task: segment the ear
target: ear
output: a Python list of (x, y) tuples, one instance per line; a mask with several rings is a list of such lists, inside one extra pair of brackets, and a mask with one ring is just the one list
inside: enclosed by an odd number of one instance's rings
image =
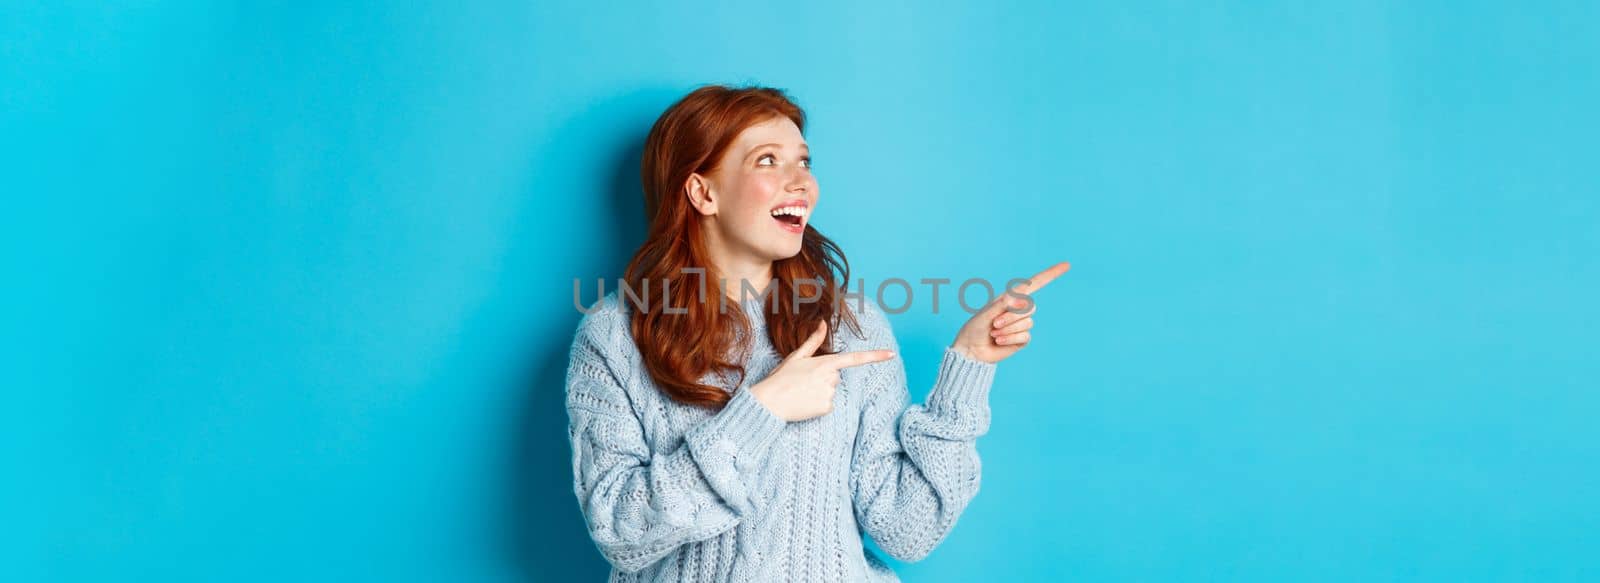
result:
[(703, 215), (709, 216), (717, 214), (717, 203), (711, 188), (710, 181), (705, 177), (697, 173), (691, 173), (685, 184), (685, 191), (691, 205)]

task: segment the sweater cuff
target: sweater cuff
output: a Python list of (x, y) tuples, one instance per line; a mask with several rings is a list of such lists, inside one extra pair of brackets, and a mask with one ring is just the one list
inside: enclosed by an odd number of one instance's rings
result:
[(997, 365), (973, 359), (952, 348), (946, 347), (934, 387), (926, 399), (926, 408), (935, 414), (961, 416), (965, 414), (987, 413), (988, 397)]
[(689, 432), (688, 439), (694, 443), (697, 455), (702, 461), (717, 465), (725, 462), (738, 472), (750, 471), (763, 458), (786, 424), (756, 399), (746, 387), (741, 387), (716, 415), (704, 421)]
[(752, 463), (762, 458), (786, 424), (783, 420), (775, 415), (754, 397), (747, 387), (742, 387), (729, 401), (720, 415), (724, 420), (722, 435), (735, 445), (734, 452), (736, 460), (741, 463), (741, 470), (744, 463)]

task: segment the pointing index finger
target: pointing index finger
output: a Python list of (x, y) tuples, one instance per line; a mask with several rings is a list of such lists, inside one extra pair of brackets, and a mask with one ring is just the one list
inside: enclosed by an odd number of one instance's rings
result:
[(863, 351), (840, 353), (818, 357), (825, 359), (825, 364), (840, 369), (885, 361), (893, 358), (895, 354), (892, 350), (870, 350)]
[(994, 299), (980, 314), (991, 319), (998, 316), (1009, 308), (1016, 294), (1031, 296), (1056, 278), (1070, 269), (1070, 262), (1060, 262), (1027, 279), (1025, 283), (1009, 289)]
[(1017, 288), (1019, 292), (1030, 294), (1034, 293), (1042, 289), (1054, 279), (1067, 272), (1070, 268), (1070, 262), (1060, 262), (1044, 270), (1030, 278), (1028, 283)]

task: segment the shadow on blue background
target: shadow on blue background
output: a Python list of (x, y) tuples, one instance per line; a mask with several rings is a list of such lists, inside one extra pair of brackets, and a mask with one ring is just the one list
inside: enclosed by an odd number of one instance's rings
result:
[[(549, 332), (538, 335), (539, 342), (530, 348), (527, 378), (515, 386), (527, 396), (518, 416), (516, 437), (508, 460), (511, 502), (507, 536), (508, 556), (531, 581), (604, 581), (610, 568), (590, 540), (574, 496), (564, 394), (568, 358), (560, 339), (569, 339), (581, 315), (572, 306), (569, 296), (538, 308), (552, 317), (539, 323)], [(643, 143), (654, 115), (658, 115), (672, 94), (656, 90), (596, 102), (596, 107), (569, 125), (586, 134), (607, 133), (616, 136), (615, 151), (602, 158), (615, 161), (605, 189), (597, 198), (604, 219), (591, 225), (572, 225), (572, 230), (593, 240), (617, 242), (606, 256), (587, 256), (575, 272), (603, 274), (610, 290), (645, 233), (640, 167)], [(585, 302), (593, 301), (594, 277), (582, 278)]]

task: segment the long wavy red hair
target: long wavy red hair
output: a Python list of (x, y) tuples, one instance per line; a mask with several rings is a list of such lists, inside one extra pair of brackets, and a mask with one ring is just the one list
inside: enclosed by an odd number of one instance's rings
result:
[[(780, 116), (788, 118), (804, 132), (806, 114), (779, 89), (761, 87), (736, 88), (710, 84), (693, 91), (663, 112), (650, 131), (642, 155), (641, 171), (648, 228), (646, 239), (630, 260), (623, 279), (634, 289), (652, 292), (645, 310), (633, 309), (630, 325), (643, 361), (659, 388), (676, 401), (718, 409), (732, 397), (725, 389), (700, 382), (711, 371), (734, 373), (744, 382), (744, 346), (735, 346), (739, 338), (748, 338), (752, 324), (735, 303), (724, 310), (719, 282), (723, 278), (710, 263), (701, 215), (691, 206), (685, 188), (691, 173), (710, 174), (738, 135), (746, 128)], [(838, 299), (847, 289), (850, 268), (841, 249), (808, 223), (798, 255), (773, 262), (773, 280), (765, 307), (768, 337), (780, 355), (795, 351), (823, 320), (830, 324), (827, 341), (819, 352), (828, 352), (841, 322), (859, 334), (859, 324)], [(796, 291), (814, 302), (794, 302)], [(704, 268), (704, 278), (683, 268)], [(671, 294), (661, 294), (663, 280)]]

